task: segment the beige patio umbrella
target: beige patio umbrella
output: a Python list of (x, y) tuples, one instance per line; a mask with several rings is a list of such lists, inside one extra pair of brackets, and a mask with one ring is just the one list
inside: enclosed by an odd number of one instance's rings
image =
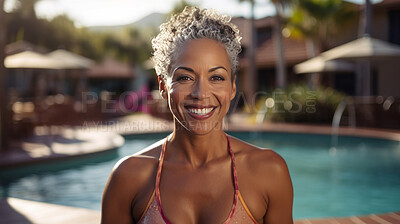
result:
[(328, 72), (350, 72), (355, 70), (354, 64), (341, 60), (327, 60), (325, 57), (321, 56), (317, 56), (294, 66), (294, 69), (297, 74), (311, 73)]
[[(329, 50), (322, 53), (314, 60), (310, 59), (307, 64), (300, 64), (295, 66), (295, 71), (298, 73), (316, 72), (329, 71), (329, 70), (333, 71), (335, 67), (332, 63), (337, 64), (336, 68), (339, 72), (341, 66), (338, 65), (338, 59), (341, 63), (345, 60), (348, 61), (363, 62), (366, 66), (362, 72), (358, 71), (357, 76), (358, 81), (356, 82), (358, 91), (364, 95), (370, 95), (371, 73), (370, 63), (376, 61), (393, 59), (396, 60), (400, 59), (400, 46), (389, 43), (378, 39), (372, 38), (367, 35), (357, 39)], [(348, 67), (346, 65), (342, 68)]]
[(87, 69), (93, 66), (94, 65), (94, 61), (92, 61), (92, 60), (82, 56), (62, 49), (59, 49), (47, 54), (48, 57), (58, 60), (62, 61), (62, 68), (67, 69)]
[(365, 59), (370, 60), (389, 59), (400, 58), (400, 46), (396, 45), (377, 39), (366, 36), (355, 40), (339, 46), (327, 51), (322, 53), (321, 56), (328, 60), (339, 59), (345, 59), (356, 60)]
[(400, 47), (396, 45), (377, 39), (366, 36), (347, 43), (322, 53), (318, 56), (296, 65), (294, 68), (296, 73), (307, 73), (340, 71), (354, 71), (355, 67), (353, 64), (343, 60), (348, 60), (357, 61), (361, 60), (370, 61), (385, 59), (383, 60), (400, 58)]
[(48, 57), (61, 61), (62, 61), (62, 68), (65, 69), (59, 75), (59, 89), (62, 90), (63, 86), (62, 86), (65, 81), (65, 77), (68, 76), (74, 80), (74, 82), (78, 83), (76, 89), (76, 95), (80, 95), (86, 85), (86, 73), (79, 70), (83, 69), (84, 70), (89, 69), (95, 65), (94, 61), (90, 59), (74, 53), (63, 49), (58, 49), (47, 54)]
[[(4, 63), (5, 67), (9, 68), (22, 69), (44, 69), (48, 70), (50, 69), (59, 70), (63, 68), (63, 64), (61, 60), (59, 60), (31, 51), (25, 51), (5, 57)], [(38, 75), (37, 81), (34, 93), (36, 98), (37, 97), (40, 99), (44, 97), (46, 93), (45, 94), (49, 82), (47, 74), (50, 74), (47, 72), (41, 71)]]
[(387, 61), (391, 59), (395, 62), (400, 59), (400, 46), (395, 45), (378, 39), (372, 38), (367, 35), (366, 36), (359, 38), (355, 40), (334, 48), (323, 53), (320, 55), (329, 60), (339, 59), (356, 61), (362, 65), (361, 70), (358, 70), (357, 73), (356, 91), (360, 94), (367, 96), (371, 94), (371, 62), (383, 60)]
[(4, 64), (6, 68), (21, 68), (42, 69), (62, 69), (62, 61), (54, 59), (38, 53), (31, 51), (24, 51), (13, 55), (7, 56), (4, 61)]

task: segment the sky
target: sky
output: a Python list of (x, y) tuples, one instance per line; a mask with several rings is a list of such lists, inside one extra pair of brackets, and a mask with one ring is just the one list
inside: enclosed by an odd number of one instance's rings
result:
[[(37, 17), (50, 19), (59, 14), (67, 14), (70, 18), (74, 20), (77, 26), (107, 26), (128, 24), (138, 20), (149, 14), (155, 12), (168, 13), (179, 0), (92, 0), (40, 0), (35, 7)], [(239, 0), (189, 0), (187, 1), (203, 8), (213, 8), (217, 10), (221, 13), (233, 16), (240, 16), (249, 17), (250, 13), (250, 4), (246, 2), (239, 3)], [(268, 0), (258, 0), (255, 10), (256, 19), (274, 14), (274, 9)], [(15, 4), (15, 0), (5, 0), (5, 11), (10, 11)], [(363, 3), (365, 0), (349, 0), (352, 2), (359, 3)], [(376, 2), (380, 0), (372, 0), (372, 2)]]

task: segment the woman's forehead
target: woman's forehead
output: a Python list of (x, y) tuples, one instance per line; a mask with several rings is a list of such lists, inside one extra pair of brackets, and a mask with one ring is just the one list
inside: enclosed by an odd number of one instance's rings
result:
[(193, 69), (194, 70), (197, 68), (205, 68), (209, 69), (220, 66), (230, 71), (231, 69), (230, 61), (227, 53), (223, 45), (218, 42), (214, 40), (208, 39), (199, 39), (195, 40), (191, 40), (186, 42), (177, 49), (175, 58), (173, 62), (171, 68), (173, 72), (177, 67), (181, 66)]
[(213, 51), (222, 53), (222, 52), (226, 54), (226, 51), (224, 45), (219, 42), (215, 40), (206, 38), (200, 38), (202, 39), (198, 39), (188, 40), (186, 41), (178, 47), (177, 51), (182, 53), (183, 52), (191, 51), (192, 50), (205, 51), (205, 52), (209, 51)]

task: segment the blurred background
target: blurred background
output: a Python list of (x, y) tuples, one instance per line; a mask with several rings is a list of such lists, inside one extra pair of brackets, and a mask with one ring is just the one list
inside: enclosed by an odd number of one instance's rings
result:
[[(3, 10), (1, 17), (1, 48), (5, 50), (1, 57), (5, 66), (1, 68), (1, 103), (2, 145), (10, 138), (29, 135), (35, 126), (48, 125), (81, 125), (83, 121), (100, 120), (140, 111), (168, 118), (168, 110), (158, 110), (157, 95), (154, 91), (158, 88), (151, 58), (151, 38), (157, 34), (158, 27), (171, 13), (180, 11), (187, 5), (197, 5), (201, 7), (214, 8), (233, 17), (232, 21), (238, 26), (243, 36), (238, 81), (239, 91), (231, 112), (241, 112), (257, 114), (266, 112), (265, 121), (331, 123), (335, 111), (340, 103), (355, 110), (349, 116), (346, 109), (340, 122), (356, 124), (356, 126), (400, 129), (399, 110), (399, 88), (398, 61), (400, 39), (399, 28), (399, 1), (392, 0), (367, 2), (361, 1), (266, 1), (171, 1), (139, 3), (132, 1), (110, 1), (14, 0), (2, 0)], [(307, 97), (315, 98), (315, 112), (306, 111)], [(320, 56), (321, 53), (341, 45), (340, 49)], [(282, 103), (274, 103), (277, 91)], [(346, 46), (342, 45), (357, 39), (358, 42)], [(65, 117), (58, 116), (60, 111), (65, 111)], [(269, 104), (265, 101), (270, 98)]]
[[(237, 80), (238, 92), (225, 122), (232, 127), (239, 124), (251, 126), (275, 124), (290, 124), (313, 125), (332, 128), (353, 127), (400, 132), (400, 0), (223, 0), (219, 1), (201, 0), (130, 1), (126, 0), (0, 0), (0, 104), (1, 144), (0, 155), (6, 168), (13, 167), (13, 163), (8, 156), (21, 149), (27, 151), (23, 143), (35, 139), (36, 143), (46, 143), (49, 147), (55, 141), (54, 135), (60, 135), (64, 130), (103, 126), (112, 126), (122, 121), (146, 122), (157, 121), (167, 123), (157, 126), (140, 123), (132, 123), (124, 127), (136, 133), (168, 130), (172, 118), (166, 104), (159, 96), (157, 79), (152, 60), (151, 39), (158, 33), (160, 24), (166, 21), (172, 13), (180, 12), (187, 5), (198, 6), (202, 8), (213, 8), (222, 13), (232, 16), (232, 22), (237, 25), (243, 37), (240, 58), (240, 69)], [(44, 135), (53, 136), (49, 138), (37, 138)], [(123, 132), (120, 127), (117, 133)]]

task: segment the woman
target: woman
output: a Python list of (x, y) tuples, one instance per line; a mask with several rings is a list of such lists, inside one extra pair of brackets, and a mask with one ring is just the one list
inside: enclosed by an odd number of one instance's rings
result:
[(292, 215), (293, 190), (289, 173), (285, 162), (274, 150), (262, 149), (225, 134), (222, 128), (223, 119), (236, 92), (235, 82), (238, 64), (238, 55), (241, 49), (239, 31), (230, 21), (230, 17), (222, 16), (211, 10), (200, 10), (195, 7), (186, 7), (182, 13), (175, 15), (166, 23), (162, 25), (160, 34), (153, 40), (154, 56), (159, 83), (160, 94), (167, 101), (174, 118), (174, 130), (172, 134), (135, 155), (124, 158), (115, 166), (104, 192), (102, 208), (102, 223), (177, 223), (261, 223), (284, 224), (293, 223)]

